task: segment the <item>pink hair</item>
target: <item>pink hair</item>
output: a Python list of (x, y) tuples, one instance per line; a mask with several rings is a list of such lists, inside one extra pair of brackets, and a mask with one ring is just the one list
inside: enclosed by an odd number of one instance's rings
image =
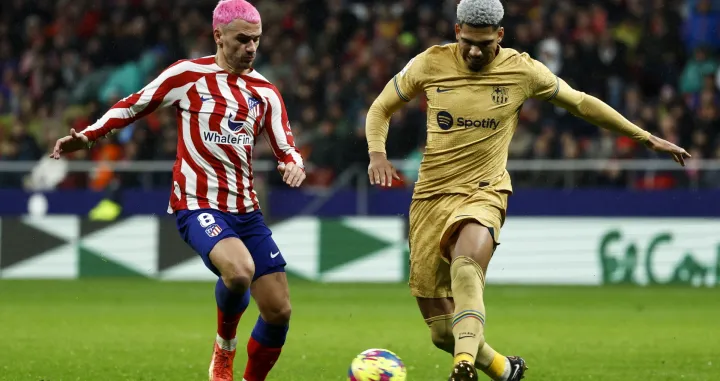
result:
[(251, 4), (247, 1), (243, 0), (221, 0), (217, 5), (213, 12), (213, 28), (215, 29), (222, 25), (226, 25), (237, 19), (243, 20), (253, 24), (258, 24), (261, 20), (258, 10)]

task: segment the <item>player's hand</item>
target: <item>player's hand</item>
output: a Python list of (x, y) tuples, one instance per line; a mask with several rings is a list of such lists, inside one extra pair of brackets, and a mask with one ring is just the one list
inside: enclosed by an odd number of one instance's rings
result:
[(373, 185), (378, 185), (390, 187), (392, 184), (392, 179), (401, 180), (396, 170), (387, 158), (386, 154), (377, 152), (370, 152), (370, 163), (368, 169), (369, 182)]
[(291, 187), (299, 187), (302, 183), (306, 177), (305, 171), (302, 167), (298, 166), (294, 163), (280, 163), (277, 168), (279, 172), (283, 175), (283, 181)]
[(683, 166), (685, 166), (685, 158), (691, 158), (691, 155), (684, 149), (666, 140), (657, 137), (652, 134), (646, 144), (649, 148), (657, 152), (668, 153), (673, 157), (674, 161), (679, 163)]
[(61, 154), (66, 153), (74, 152), (88, 147), (89, 139), (84, 135), (76, 132), (74, 128), (70, 130), (70, 135), (64, 137), (57, 140), (52, 153), (51, 152), (50, 157), (55, 159), (59, 159)]

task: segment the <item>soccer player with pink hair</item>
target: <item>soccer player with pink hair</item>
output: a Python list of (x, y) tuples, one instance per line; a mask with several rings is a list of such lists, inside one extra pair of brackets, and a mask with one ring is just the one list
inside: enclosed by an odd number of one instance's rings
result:
[(261, 18), (256, 8), (245, 0), (223, 0), (218, 3), (213, 14), (213, 36), (218, 50), (214, 56), (177, 61), (141, 90), (121, 100), (96, 122), (81, 132), (71, 130), (69, 135), (58, 140), (50, 157), (58, 159), (62, 154), (90, 147), (96, 140), (149, 114), (160, 107), (173, 107), (177, 109), (178, 141), (168, 212), (174, 214), (181, 237), (200, 255), (206, 266), (218, 276), (215, 291), (217, 306), (217, 333), (209, 371), (209, 381), (232, 381), (237, 342), (236, 333), (237, 325), (252, 296), (258, 306), (260, 313), (247, 345), (248, 358), (243, 381), (260, 381), (265, 379), (279, 357), (287, 335), (291, 310), (284, 259), (263, 219), (253, 184), (252, 153), (257, 138), (264, 134), (278, 160), (278, 168), (288, 186), (299, 187), (305, 178), (303, 160), (295, 146), (284, 103), (277, 88), (252, 68), (262, 33)]

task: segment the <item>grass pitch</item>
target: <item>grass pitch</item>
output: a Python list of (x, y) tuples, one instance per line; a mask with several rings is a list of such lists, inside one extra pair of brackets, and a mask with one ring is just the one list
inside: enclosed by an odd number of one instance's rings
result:
[[(205, 380), (215, 332), (214, 284), (99, 279), (75, 281), (0, 281), (0, 380), (25, 381), (101, 380), (106, 381)], [(720, 380), (720, 295), (718, 289), (646, 288), (503, 287), (488, 285), (486, 292), (488, 342), (502, 353), (523, 355), (530, 365), (527, 380), (577, 381), (582, 380), (703, 381)], [(451, 364), (450, 356), (435, 349), (413, 299), (404, 285), (315, 284), (292, 280), (293, 318), (286, 347), (269, 380), (297, 381), (346, 380), (347, 368), (354, 355), (368, 348), (386, 348), (394, 351), (407, 363), (409, 381), (446, 380)], [(236, 363), (236, 378), (240, 381), (244, 364), (244, 345), (258, 313), (252, 303), (238, 330), (241, 344)]]

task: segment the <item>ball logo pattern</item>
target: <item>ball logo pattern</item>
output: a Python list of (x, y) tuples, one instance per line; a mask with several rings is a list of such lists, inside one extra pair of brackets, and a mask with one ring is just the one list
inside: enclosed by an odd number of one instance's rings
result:
[(388, 350), (382, 349), (369, 349), (356, 356), (351, 365), (348, 374), (348, 381), (406, 381), (406, 369), (401, 359), (394, 353)]

